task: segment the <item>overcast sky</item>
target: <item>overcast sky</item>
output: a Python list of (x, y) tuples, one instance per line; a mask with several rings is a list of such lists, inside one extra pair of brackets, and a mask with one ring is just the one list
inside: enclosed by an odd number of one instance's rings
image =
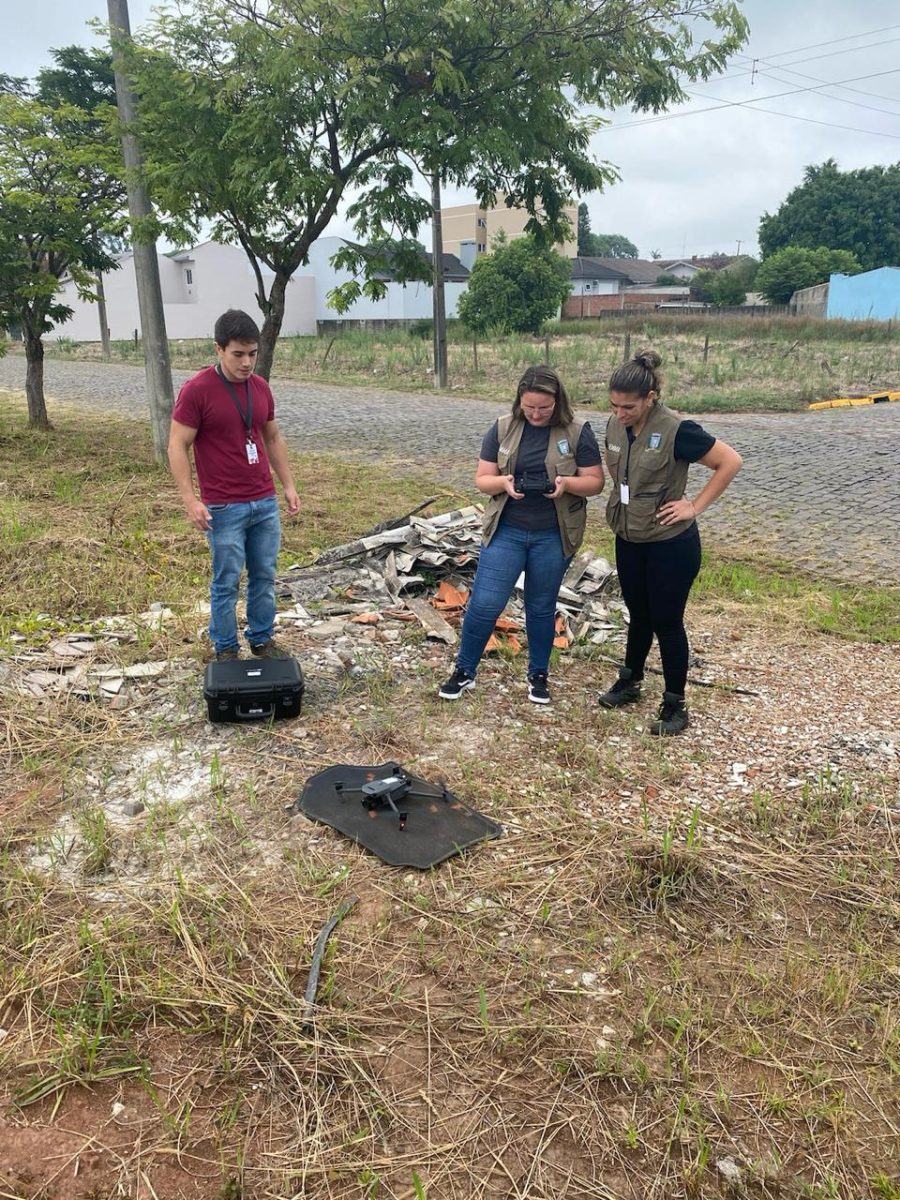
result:
[[(660, 118), (620, 111), (610, 115), (611, 125), (593, 138), (596, 157), (616, 165), (622, 182), (587, 198), (593, 232), (622, 233), (638, 245), (642, 257), (658, 249), (664, 258), (718, 252), (755, 251), (759, 217), (775, 209), (801, 178), (804, 166), (834, 157), (842, 169), (900, 162), (900, 8), (889, 0), (743, 0), (751, 31), (748, 44), (720, 78), (690, 87), (691, 101)], [(49, 62), (49, 48), (95, 40), (86, 22), (107, 16), (106, 0), (28, 0), (24, 21), (22, 0), (0, 0), (4, 34), (0, 47), (0, 72), (30, 76)], [(151, 16), (153, 0), (129, 0), (133, 30)], [(471, 193), (447, 192), (445, 204), (474, 200)], [(350, 236), (350, 227), (338, 218), (328, 232)]]

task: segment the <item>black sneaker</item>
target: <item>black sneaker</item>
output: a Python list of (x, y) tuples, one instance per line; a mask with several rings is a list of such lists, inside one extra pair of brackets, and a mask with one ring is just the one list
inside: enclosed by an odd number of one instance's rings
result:
[(440, 698), (447, 700), (458, 700), (462, 693), (475, 687), (475, 678), (458, 666), (451, 676), (441, 687), (438, 694)]
[(551, 699), (548, 684), (548, 676), (547, 672), (532, 672), (528, 677), (528, 697), (530, 701), (539, 704), (549, 704)]
[(684, 696), (673, 693), (663, 692), (663, 699), (659, 712), (658, 719), (651, 724), (650, 733), (656, 736), (669, 736), (681, 733), (690, 724)]
[(642, 678), (635, 678), (630, 668), (622, 667), (619, 671), (619, 676), (609, 690), (598, 695), (598, 702), (602, 707), (611, 709), (635, 702), (640, 699)]
[(240, 657), (239, 649), (235, 648), (227, 648), (216, 652), (216, 661), (223, 661), (238, 660)]

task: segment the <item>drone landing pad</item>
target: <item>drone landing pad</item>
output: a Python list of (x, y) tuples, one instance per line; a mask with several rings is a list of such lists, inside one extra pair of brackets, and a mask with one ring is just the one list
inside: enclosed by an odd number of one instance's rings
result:
[(502, 832), (501, 826), (478, 813), (453, 794), (417, 776), (405, 773), (411, 785), (410, 793), (397, 801), (397, 808), (407, 816), (402, 829), (398, 814), (386, 805), (369, 808), (363, 802), (362, 786), (376, 780), (388, 779), (398, 771), (397, 763), (386, 763), (379, 766), (338, 765), (327, 769), (309, 778), (294, 808), (311, 818), (331, 826), (390, 865), (425, 869), (445, 860), (474, 844), (499, 837)]

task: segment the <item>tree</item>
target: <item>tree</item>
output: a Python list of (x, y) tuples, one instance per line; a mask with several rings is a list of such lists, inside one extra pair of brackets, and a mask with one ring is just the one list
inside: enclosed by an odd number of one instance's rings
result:
[[(419, 194), (416, 173), (473, 188), (481, 205), (491, 206), (498, 192), (531, 214), (529, 231), (554, 243), (565, 231), (564, 208), (571, 193), (597, 191), (616, 174), (589, 156), (594, 123), (579, 114), (583, 103), (657, 111), (684, 96), (681, 83), (717, 72), (744, 40), (747, 25), (733, 0), (520, 0), (513, 6), (506, 0), (395, 0), (389, 5), (360, 0), (194, 0), (177, 16), (159, 15), (129, 67), (142, 99), (139, 129), (154, 200), (189, 230), (211, 221), (213, 237), (242, 245), (255, 274), (263, 323), (258, 370), (267, 376), (283, 317), (286, 286), (350, 191), (349, 216), (363, 245), (412, 237), (430, 216), (430, 202)], [(340, 305), (384, 290), (365, 253), (347, 246), (337, 262), (360, 273), (333, 298)], [(713, 23), (715, 35), (695, 44), (690, 25), (701, 16)]]
[(675, 286), (683, 284), (683, 280), (673, 274), (665, 272), (656, 277), (656, 284), (662, 286)]
[(458, 316), (475, 335), (482, 335), (490, 331), (501, 333), (539, 333), (545, 321), (554, 316), (571, 291), (571, 268), (568, 260), (531, 234), (507, 242), (503, 236), (496, 238), (494, 251), (476, 259), (467, 287), (458, 304)]
[(582, 256), (633, 259), (638, 258), (638, 249), (628, 238), (617, 234), (595, 234), (591, 232), (589, 215), (586, 202), (581, 202), (578, 209), (578, 254)]
[(813, 250), (797, 246), (779, 250), (763, 260), (756, 275), (756, 288), (772, 303), (787, 304), (795, 291), (827, 282), (832, 273), (856, 274), (862, 269), (858, 260), (846, 250), (832, 250), (822, 247)]
[(717, 308), (738, 306), (743, 304), (746, 299), (745, 273), (725, 270), (704, 269), (697, 272), (690, 282), (691, 297)]
[(594, 248), (592, 253), (594, 257), (604, 257), (622, 259), (637, 259), (639, 255), (637, 246), (627, 238), (618, 234), (592, 234), (592, 243)]
[(590, 218), (586, 201), (578, 204), (577, 239), (577, 252), (579, 256), (593, 256), (593, 237), (590, 226)]
[(744, 304), (746, 297), (746, 288), (739, 276), (723, 270), (719, 273), (713, 289), (713, 297), (712, 302), (713, 306), (718, 308), (727, 307), (736, 307)]
[(36, 98), (49, 107), (73, 106), (101, 120), (105, 110), (116, 105), (115, 84), (112, 57), (108, 52), (72, 45), (50, 51), (55, 64), (40, 71), (36, 78)]
[(93, 117), (66, 103), (52, 109), (31, 98), (0, 94), (0, 325), (15, 324), (21, 329), (26, 351), (26, 393), (30, 426), (49, 428), (43, 385), (43, 335), (70, 316), (72, 311), (55, 298), (62, 278), (68, 273), (85, 295), (90, 293), (93, 273), (113, 266), (109, 251), (103, 245), (102, 234), (121, 232), (121, 180), (113, 147), (107, 138), (97, 136)]
[(852, 252), (863, 269), (900, 265), (900, 163), (841, 172), (835, 160), (830, 159), (819, 166), (808, 166), (804, 172), (803, 182), (789, 194), (775, 214), (764, 214), (759, 225), (759, 242), (765, 260), (788, 246), (812, 249), (825, 246)]

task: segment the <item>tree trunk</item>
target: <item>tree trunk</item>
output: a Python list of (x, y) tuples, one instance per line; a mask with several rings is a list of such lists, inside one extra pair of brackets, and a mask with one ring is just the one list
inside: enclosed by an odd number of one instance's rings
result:
[(287, 277), (277, 273), (272, 284), (268, 299), (268, 308), (261, 332), (256, 368), (256, 373), (268, 380), (271, 374), (275, 346), (281, 331), (284, 317), (286, 288), (289, 281)]
[(433, 249), (432, 253), (433, 275), (433, 333), (434, 387), (443, 389), (447, 387), (448, 375), (446, 318), (443, 263), (443, 246), (440, 183), (440, 176), (436, 171), (432, 177), (432, 229)]
[(103, 361), (108, 361), (111, 356), (110, 333), (108, 325), (108, 319), (102, 271), (97, 271), (96, 278), (101, 344)]
[(26, 395), (30, 427), (45, 430), (51, 429), (51, 425), (48, 418), (44, 393), (44, 347), (40, 335), (35, 336), (24, 330), (26, 357)]

